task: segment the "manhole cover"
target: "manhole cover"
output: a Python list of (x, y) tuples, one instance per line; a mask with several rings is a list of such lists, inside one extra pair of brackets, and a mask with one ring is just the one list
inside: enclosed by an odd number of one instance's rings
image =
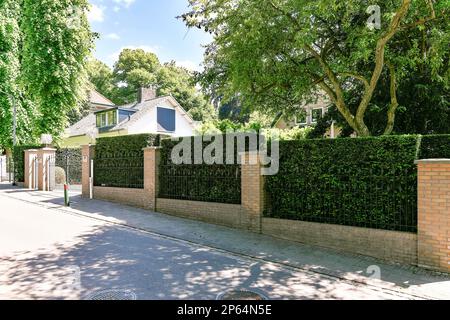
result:
[(102, 290), (104, 291), (99, 291), (95, 292), (87, 297), (86, 300), (136, 300), (137, 298), (135, 293), (129, 290)]
[(269, 300), (264, 294), (256, 291), (256, 290), (239, 289), (237, 290), (233, 290), (227, 291), (218, 295), (217, 300)]

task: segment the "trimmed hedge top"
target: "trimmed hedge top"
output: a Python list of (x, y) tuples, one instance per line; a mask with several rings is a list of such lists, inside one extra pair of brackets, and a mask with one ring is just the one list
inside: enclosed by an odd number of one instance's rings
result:
[(138, 157), (143, 156), (143, 148), (148, 147), (155, 146), (159, 146), (160, 142), (160, 136), (152, 134), (140, 134), (136, 135), (132, 135), (112, 137), (108, 137), (98, 138), (96, 143), (95, 150), (95, 159), (108, 158)]

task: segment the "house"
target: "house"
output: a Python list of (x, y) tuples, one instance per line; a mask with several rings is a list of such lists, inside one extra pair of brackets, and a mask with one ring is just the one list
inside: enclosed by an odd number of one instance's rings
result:
[[(281, 112), (277, 115), (271, 127), (283, 130), (287, 130), (292, 129), (296, 127), (311, 127), (316, 125), (320, 118), (324, 117), (330, 107), (330, 103), (328, 99), (325, 94), (319, 93), (315, 102), (304, 103), (300, 106), (299, 111), (296, 115), (287, 117)], [(338, 132), (338, 128), (336, 128), (334, 122), (333, 122), (326, 135), (327, 136), (333, 138), (337, 136)]]
[(90, 89), (88, 93), (89, 102), (91, 109), (90, 107), (91, 112), (93, 112), (107, 109), (115, 106), (115, 104), (107, 98), (100, 93), (94, 89)]
[(195, 130), (199, 123), (194, 120), (172, 96), (167, 96), (157, 97), (155, 88), (140, 88), (138, 94), (138, 101), (127, 105), (119, 106), (114, 106), (112, 102), (100, 95), (93, 93), (96, 102), (93, 106), (90, 114), (73, 125), (66, 130), (64, 139), (61, 144), (62, 147), (78, 147), (85, 144), (94, 143), (97, 137), (119, 136), (145, 133), (162, 134), (169, 136), (189, 136), (194, 135)]

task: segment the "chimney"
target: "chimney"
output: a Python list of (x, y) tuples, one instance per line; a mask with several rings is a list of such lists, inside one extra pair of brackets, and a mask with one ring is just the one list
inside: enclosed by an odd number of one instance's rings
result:
[(138, 91), (138, 103), (142, 103), (148, 100), (151, 100), (157, 98), (156, 89), (154, 86), (149, 86), (151, 87), (141, 87)]

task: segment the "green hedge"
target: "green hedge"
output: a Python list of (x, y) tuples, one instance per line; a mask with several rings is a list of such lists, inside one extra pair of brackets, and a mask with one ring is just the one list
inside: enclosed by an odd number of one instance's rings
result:
[(13, 163), (14, 167), (15, 179), (18, 182), (24, 182), (24, 173), (25, 167), (24, 169), (25, 162), (25, 150), (32, 149), (37, 149), (42, 147), (39, 145), (19, 145), (21, 146), (17, 146), (13, 147)]
[[(180, 142), (167, 139), (163, 139), (161, 143), (162, 148), (161, 153), (161, 160), (159, 174), (159, 197), (163, 198), (224, 203), (237, 204), (241, 204), (241, 166), (237, 163), (238, 157), (237, 142), (234, 146), (234, 164), (225, 164), (226, 148), (226, 139), (224, 135), (224, 148), (223, 152), (224, 156), (224, 160), (222, 165), (216, 164), (212, 165), (202, 164), (188, 164), (174, 165), (171, 160), (172, 149)], [(194, 137), (186, 137), (191, 139), (191, 149), (192, 163), (194, 163)], [(207, 141), (202, 142), (202, 150), (212, 142)], [(245, 150), (249, 150), (249, 144), (247, 139), (245, 147)]]
[(270, 217), (336, 224), (405, 231), (417, 231), (417, 174), (414, 162), (417, 152), (418, 136), (394, 136), (390, 137), (280, 141), (280, 170), (277, 175), (266, 177), (266, 189), (267, 199), (265, 216)]
[(99, 138), (95, 147), (94, 166), (94, 186), (132, 188), (144, 188), (144, 153), (143, 148), (150, 146), (158, 146), (160, 141), (159, 135), (147, 134), (134, 135)]
[(450, 135), (428, 135), (421, 138), (421, 145), (419, 157), (421, 159), (444, 158), (450, 158)]

